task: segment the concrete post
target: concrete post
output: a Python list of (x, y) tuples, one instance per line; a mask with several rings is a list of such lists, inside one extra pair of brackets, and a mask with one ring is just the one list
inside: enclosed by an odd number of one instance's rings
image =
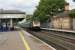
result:
[(13, 26), (13, 21), (14, 20), (10, 19), (10, 25), (11, 29)]

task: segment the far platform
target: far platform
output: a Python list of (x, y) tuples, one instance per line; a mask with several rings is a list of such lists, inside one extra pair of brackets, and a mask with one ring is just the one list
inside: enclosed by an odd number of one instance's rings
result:
[(71, 33), (75, 33), (75, 30), (69, 30), (63, 29), (59, 29), (47, 28), (42, 28), (40, 29), (48, 30), (55, 31), (66, 32)]

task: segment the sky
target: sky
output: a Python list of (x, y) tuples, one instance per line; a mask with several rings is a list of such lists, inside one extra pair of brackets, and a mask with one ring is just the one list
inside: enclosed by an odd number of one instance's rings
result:
[[(38, 4), (40, 0), (0, 0), (0, 9), (14, 9), (24, 11), (28, 14), (33, 14), (34, 10), (35, 12), (36, 7)], [(70, 3), (70, 9), (74, 9), (75, 7), (75, 2), (72, 2), (72, 0), (65, 0)]]
[(72, 1), (74, 0), (66, 0), (69, 4), (69, 8), (70, 10), (75, 9), (75, 2)]
[(35, 10), (37, 5), (38, 5), (39, 0), (0, 0), (0, 9), (14, 9), (24, 11), (28, 14), (33, 14), (34, 10)]

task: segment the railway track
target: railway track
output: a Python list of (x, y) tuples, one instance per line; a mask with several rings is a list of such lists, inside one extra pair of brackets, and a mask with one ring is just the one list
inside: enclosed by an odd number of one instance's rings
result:
[(57, 36), (61, 38), (62, 40), (73, 43), (74, 45), (75, 43), (75, 34), (71, 34), (65, 33), (60, 32), (54, 33), (50, 31), (51, 32), (46, 32), (50, 34), (48, 34), (50, 37), (51, 33), (55, 38)]
[(58, 50), (74, 50), (75, 48), (75, 34), (69, 33), (69, 34), (64, 32), (60, 32), (50, 31), (43, 30), (39, 32), (37, 32), (29, 30), (28, 32), (32, 33), (33, 35), (39, 38), (52, 46)]

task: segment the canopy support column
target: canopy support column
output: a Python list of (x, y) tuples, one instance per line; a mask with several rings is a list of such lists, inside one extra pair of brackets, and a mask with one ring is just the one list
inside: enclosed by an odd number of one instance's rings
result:
[(14, 27), (13, 26), (13, 21), (11, 17), (10, 22), (10, 28)]

